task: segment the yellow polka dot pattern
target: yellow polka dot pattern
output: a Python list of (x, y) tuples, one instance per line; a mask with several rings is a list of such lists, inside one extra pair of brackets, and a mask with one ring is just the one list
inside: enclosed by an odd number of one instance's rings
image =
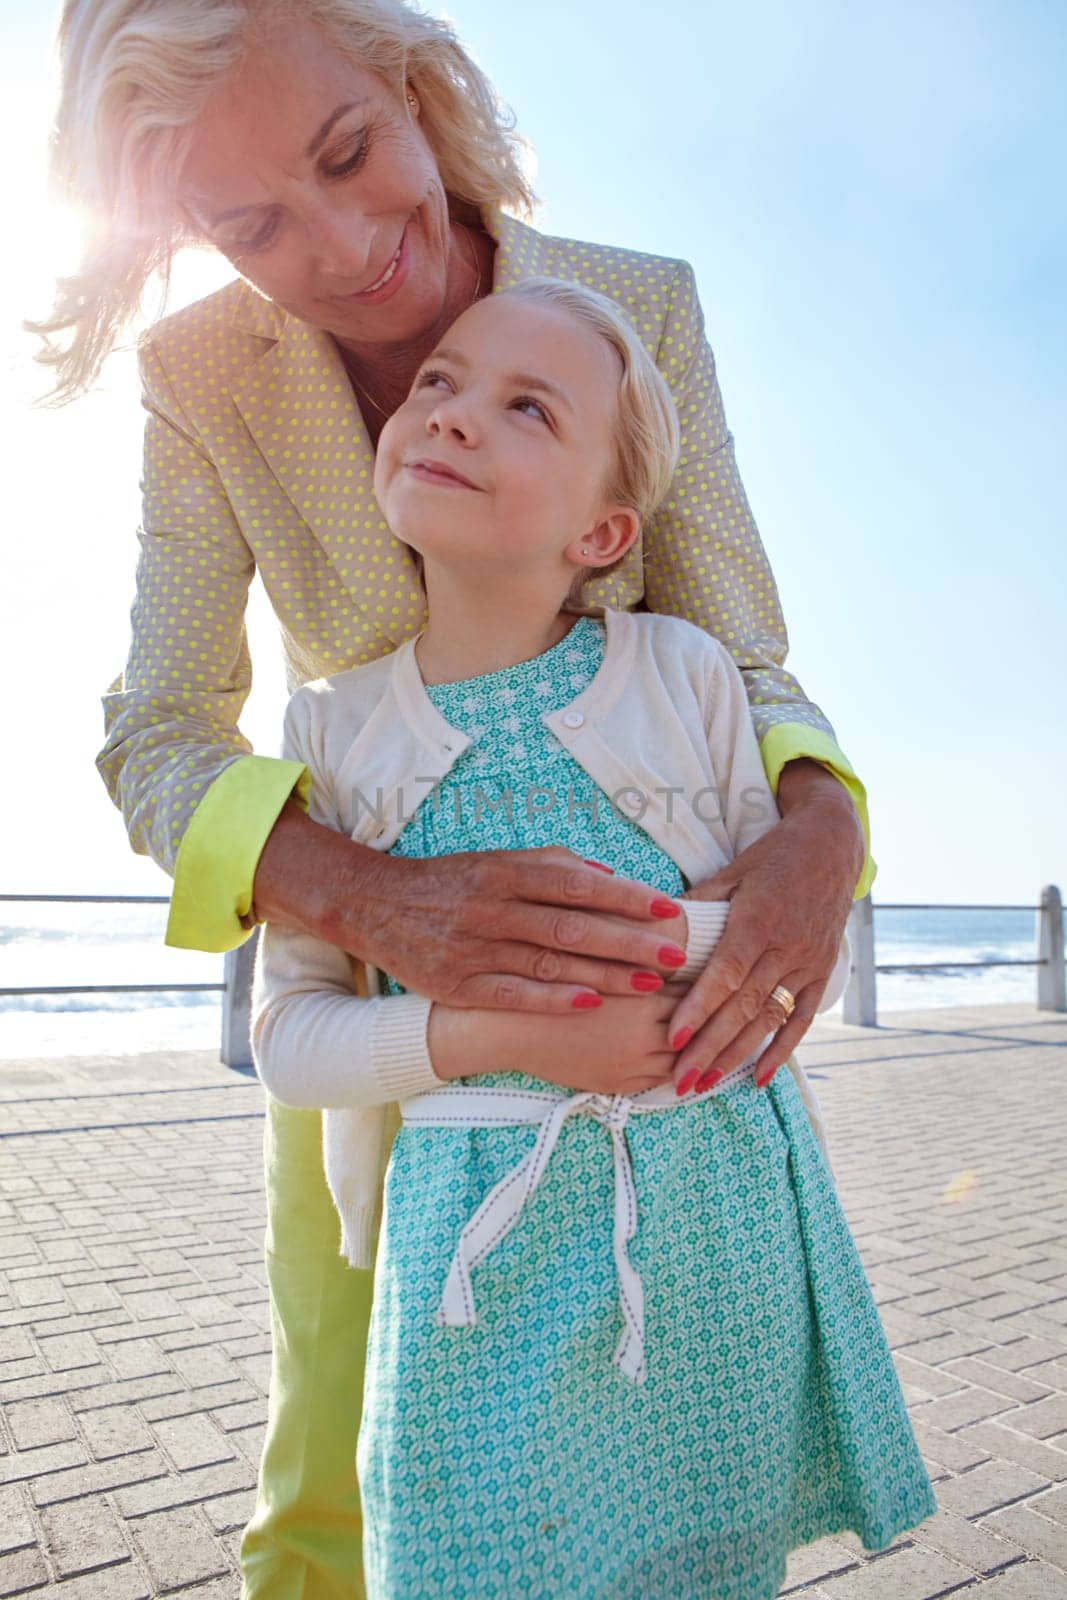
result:
[[(141, 361), (146, 411), (142, 522), (130, 650), (124, 675), (104, 699), (107, 740), (97, 765), (125, 820), (132, 845), (171, 873), (189, 820), (207, 788), (229, 763), (251, 752), (237, 722), (252, 680), (243, 618), (249, 584), (258, 567), (281, 627), (289, 688), (377, 658), (419, 630), (424, 620), (424, 599), (410, 554), (389, 534), (372, 493), (373, 453), (357, 404), (330, 337), (286, 315), (239, 281), (157, 325), (143, 347)], [(597, 603), (669, 613), (689, 619), (725, 642), (744, 674), (759, 736), (776, 722), (806, 723), (834, 737), (825, 719), (782, 666), (788, 644), (775, 584), (739, 478), (691, 268), (684, 262), (543, 235), (497, 211), (485, 219), (498, 244), (494, 289), (539, 273), (585, 283), (617, 300), (655, 357), (676, 399), (684, 446), (670, 496), (624, 564), (586, 592)]]

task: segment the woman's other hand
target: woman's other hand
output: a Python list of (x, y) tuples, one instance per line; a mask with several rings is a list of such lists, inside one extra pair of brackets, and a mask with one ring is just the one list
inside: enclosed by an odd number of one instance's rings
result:
[[(783, 819), (712, 879), (697, 887), (688, 898), (731, 901), (727, 927), (703, 974), (694, 981), (671, 1019), (670, 1040), (679, 1051), (673, 1076), (678, 1087), (707, 1089), (747, 1059), (772, 1029), (776, 1035), (759, 1060), (756, 1082), (766, 1086), (809, 1028), (833, 968), (865, 855), (863, 832), (850, 797), (835, 777), (816, 763), (806, 760), (789, 763), (782, 771), (777, 798)], [(793, 994), (797, 1006), (788, 1021), (771, 993), (779, 983)]]
[(667, 1026), (683, 989), (677, 986), (665, 986), (659, 993), (641, 997), (609, 997), (587, 1017), (526, 1014), (506, 1016), (498, 1011), (481, 1012), (434, 1005), (429, 1015), (428, 1046), (434, 1071), (445, 1081), (492, 1072), (524, 1072), (571, 1090), (610, 1095), (633, 1095), (671, 1080), (676, 1056), (667, 1043)]
[(409, 859), (376, 852), (312, 820), (290, 799), (276, 823), (259, 859), (253, 900), (257, 916), (314, 935), (387, 972), (407, 989), (451, 1006), (559, 1014), (596, 1006), (598, 994), (637, 997), (684, 966), (686, 925), (677, 903), (656, 890), (597, 868), (562, 848), (456, 854), (427, 859)]

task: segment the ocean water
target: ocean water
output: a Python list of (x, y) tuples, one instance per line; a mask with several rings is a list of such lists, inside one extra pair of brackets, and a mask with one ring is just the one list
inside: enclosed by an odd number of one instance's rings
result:
[[(0, 983), (4, 986), (222, 982), (223, 957), (167, 948), (163, 942), (167, 906), (0, 903)], [(878, 1012), (961, 1005), (1036, 1002), (1035, 968), (961, 969), (957, 962), (987, 960), (1033, 960), (1037, 954), (1034, 912), (879, 911), (875, 905), (876, 961), (888, 964), (933, 963), (929, 970), (914, 974), (878, 974)], [(215, 1049), (221, 1034), (221, 996), (216, 993), (179, 993), (0, 997), (0, 1058), (81, 1054), (125, 1054), (164, 1049)]]

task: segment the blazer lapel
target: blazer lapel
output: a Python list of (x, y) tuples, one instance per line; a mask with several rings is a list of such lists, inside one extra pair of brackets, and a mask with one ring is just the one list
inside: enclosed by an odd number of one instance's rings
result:
[[(396, 645), (424, 626), (424, 597), (411, 553), (388, 531), (373, 494), (374, 452), (334, 342), (325, 333), (288, 316), (275, 331), (273, 343), (233, 389), (234, 402), (270, 470), (321, 546), (360, 610), (375, 609), (378, 627)], [(260, 309), (251, 307), (251, 317), (263, 317)]]

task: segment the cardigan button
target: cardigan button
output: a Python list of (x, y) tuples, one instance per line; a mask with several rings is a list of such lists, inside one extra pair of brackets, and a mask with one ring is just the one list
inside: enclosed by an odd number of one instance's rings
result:
[(574, 729), (580, 728), (584, 723), (585, 719), (583, 714), (577, 711), (572, 710), (565, 713), (562, 718), (563, 725), (569, 728)]

